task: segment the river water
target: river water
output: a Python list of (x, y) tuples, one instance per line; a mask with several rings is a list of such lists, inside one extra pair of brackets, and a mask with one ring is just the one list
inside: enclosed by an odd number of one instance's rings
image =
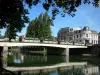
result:
[[(24, 67), (29, 67), (32, 66), (30, 67), (35, 66), (48, 66), (57, 64), (61, 63), (66, 62), (66, 56), (54, 55), (39, 54), (29, 53), (14, 52), (9, 55), (8, 56), (8, 66)], [(88, 62), (88, 64), (90, 64), (95, 65), (100, 67), (100, 59), (97, 57), (89, 56), (75, 55), (72, 56), (71, 54), (69, 57), (69, 63), (72, 62)], [(58, 73), (57, 72), (54, 72), (50, 73), (45, 75), (58, 75)], [(32, 75), (30, 74), (24, 74), (27, 75)]]

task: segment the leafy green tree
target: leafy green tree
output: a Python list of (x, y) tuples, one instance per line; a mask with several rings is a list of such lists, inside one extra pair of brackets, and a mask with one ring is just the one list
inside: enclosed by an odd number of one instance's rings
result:
[(43, 35), (44, 33), (44, 38), (49, 38), (47, 39), (51, 38), (51, 25), (53, 25), (53, 23), (51, 19), (50, 18), (50, 17), (47, 12), (43, 15), (43, 20), (44, 30), (43, 28), (44, 32)]
[(34, 27), (35, 21), (36, 20), (32, 20), (29, 24), (29, 26), (27, 28), (26, 37), (31, 37), (29, 38), (35, 37)]
[[(26, 37), (31, 38), (36, 38), (38, 34), (38, 25), (37, 18), (34, 19), (36, 20), (32, 20), (29, 24), (27, 28)], [(37, 33), (36, 34), (36, 32), (37, 32)]]
[(48, 11), (50, 7), (51, 8), (52, 14), (52, 19), (55, 19), (55, 16), (60, 13), (61, 13), (62, 17), (63, 17), (67, 14), (71, 15), (69, 16), (74, 16), (75, 14), (73, 13), (77, 11), (77, 9), (75, 8), (79, 7), (82, 3), (86, 4), (86, 3), (90, 4), (90, 3), (94, 5), (92, 6), (98, 7), (99, 5), (100, 0), (9, 0), (11, 1), (7, 0), (0, 0), (0, 28), (6, 27), (8, 24), (11, 25), (11, 22), (13, 24), (17, 31), (21, 31), (22, 29), (29, 20), (27, 15), (28, 13), (28, 8), (24, 7), (27, 5), (28, 5), (30, 9), (34, 4), (35, 6), (40, 3), (44, 6), (42, 7)]
[(17, 37), (16, 32), (16, 28), (14, 28), (14, 25), (8, 25), (5, 33), (5, 37), (9, 38), (9, 42), (11, 42), (11, 39), (16, 39), (16, 35)]
[(53, 25), (53, 23), (50, 17), (47, 12), (44, 14), (41, 13), (37, 19), (36, 17), (36, 19), (31, 21), (27, 29), (26, 37), (27, 35), (27, 37), (31, 37), (38, 38), (43, 41), (43, 40), (48, 39), (51, 37), (51, 25)]
[(37, 20), (38, 24), (38, 29), (37, 27), (38, 31), (37, 30), (38, 34), (37, 37), (40, 39), (44, 38), (43, 33), (44, 35), (44, 30), (43, 19), (43, 15), (41, 13), (38, 18), (38, 22)]
[(14, 28), (16, 28), (16, 30), (20, 32), (21, 31), (23, 27), (25, 27), (24, 23), (28, 23), (29, 20), (27, 16), (25, 15), (28, 14), (28, 11), (29, 10), (25, 9), (24, 5), (23, 0), (13, 0), (7, 1), (9, 0), (0, 0), (0, 28), (6, 27), (8, 25), (14, 25)]

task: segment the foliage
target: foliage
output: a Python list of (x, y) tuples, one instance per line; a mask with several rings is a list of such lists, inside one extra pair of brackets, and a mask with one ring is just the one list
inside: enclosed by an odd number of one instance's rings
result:
[(0, 28), (6, 27), (8, 25), (14, 25), (14, 27), (15, 27), (17, 31), (21, 31), (24, 26), (26, 26), (23, 24), (28, 22), (28, 17), (25, 15), (28, 14), (27, 8), (26, 10), (24, 7), (24, 5), (23, 0), (9, 0), (11, 1), (7, 0), (0, 0)]
[(26, 37), (30, 37), (28, 38), (34, 37), (34, 34), (35, 36), (33, 29), (34, 31), (34, 26), (33, 25), (35, 24), (35, 20), (32, 20), (29, 24), (29, 26), (27, 28)]
[(49, 15), (47, 13), (47, 12), (44, 14), (40, 14), (39, 17), (34, 20), (31, 21), (27, 29), (26, 37), (40, 38), (38, 39), (43, 40), (47, 38), (47, 39), (51, 37), (51, 30), (50, 25), (53, 25), (52, 20), (51, 20)]
[(91, 2), (93, 5), (93, 6), (97, 7), (99, 6), (99, 2), (100, 0), (9, 0), (11, 1), (7, 0), (0, 0), (0, 28), (6, 27), (8, 25), (14, 25), (14, 27), (15, 27), (17, 31), (21, 31), (22, 29), (29, 20), (27, 15), (28, 13), (28, 8), (25, 8), (26, 5), (28, 5), (30, 9), (32, 6), (33, 5), (38, 5), (36, 4), (40, 3), (44, 6), (42, 7), (48, 11), (50, 7), (51, 8), (52, 14), (52, 19), (55, 19), (55, 16), (59, 13), (61, 12), (62, 17), (66, 16), (64, 15), (66, 14), (68, 14), (72, 16), (76, 15), (72, 12), (76, 12), (76, 8), (80, 6), (82, 3), (86, 4), (86, 3), (90, 4)]
[(8, 25), (5, 33), (5, 37), (9, 38), (9, 41), (11, 41), (11, 39), (15, 39), (17, 35), (16, 34), (16, 30), (13, 25)]

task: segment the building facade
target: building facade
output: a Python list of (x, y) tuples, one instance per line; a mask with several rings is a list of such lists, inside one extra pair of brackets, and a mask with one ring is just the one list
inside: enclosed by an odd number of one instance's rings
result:
[(69, 37), (70, 28), (68, 27), (64, 27), (66, 28), (61, 28), (58, 33), (58, 36), (57, 37), (61, 40), (63, 41), (71, 39), (69, 38), (70, 36)]
[(62, 41), (72, 41), (73, 39), (74, 31), (78, 30), (82, 30), (81, 29), (80, 27), (74, 28), (64, 27), (66, 28), (61, 28), (58, 33), (58, 36), (57, 37)]
[[(58, 38), (60, 38), (61, 40), (64, 40), (64, 39), (68, 41), (71, 41), (76, 43), (84, 43), (85, 44), (85, 43), (89, 43), (89, 44), (98, 44), (98, 33), (96, 31), (93, 30), (90, 30), (88, 26), (85, 26), (83, 29), (79, 27), (76, 28), (69, 28), (69, 31), (67, 32), (64, 30), (64, 28), (59, 31)], [(69, 39), (65, 37), (68, 37), (72, 39)], [(63, 33), (63, 32), (65, 32)], [(62, 34), (64, 34), (62, 35)], [(65, 36), (63, 37), (63, 36)], [(62, 31), (63, 31), (63, 32)], [(65, 34), (66, 33), (66, 34)], [(60, 36), (60, 37), (59, 36)]]

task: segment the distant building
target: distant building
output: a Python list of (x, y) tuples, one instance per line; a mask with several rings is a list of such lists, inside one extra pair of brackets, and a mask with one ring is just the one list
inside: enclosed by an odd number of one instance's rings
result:
[(61, 28), (58, 33), (58, 38), (62, 39), (60, 40), (65, 40), (71, 42), (69, 41), (74, 42), (78, 42), (76, 43), (80, 42), (86, 44), (84, 43), (98, 44), (98, 33), (96, 31), (92, 30), (90, 30), (88, 26), (85, 26), (83, 29), (79, 27), (75, 28), (68, 28), (70, 27)]
[(90, 30), (88, 26), (85, 26), (83, 29), (75, 31), (74, 32), (73, 38), (74, 42), (81, 42), (85, 44), (85, 43), (98, 44), (98, 33), (96, 31), (92, 30)]
[(74, 31), (78, 30), (82, 30), (81, 29), (80, 27), (74, 28), (64, 27), (66, 28), (61, 28), (58, 33), (58, 38), (59, 38), (63, 41), (72, 41), (73, 39), (73, 37)]
[(64, 27), (66, 28), (61, 28), (58, 33), (58, 38), (61, 40), (65, 40), (63, 41), (68, 40), (71, 38), (69, 38), (70, 36), (69, 37), (70, 28), (68, 27)]

